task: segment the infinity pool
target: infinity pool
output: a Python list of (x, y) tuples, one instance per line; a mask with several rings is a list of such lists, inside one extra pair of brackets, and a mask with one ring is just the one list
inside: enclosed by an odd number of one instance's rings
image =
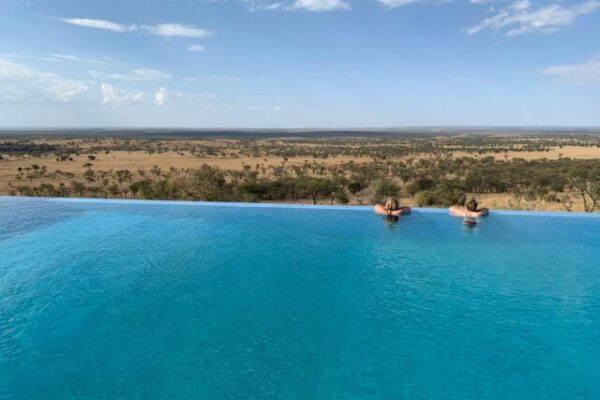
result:
[(269, 206), (0, 198), (0, 399), (566, 399), (600, 399), (600, 218), (581, 215), (494, 213), (472, 230), (442, 210), (417, 210), (396, 225), (389, 225), (366, 208)]

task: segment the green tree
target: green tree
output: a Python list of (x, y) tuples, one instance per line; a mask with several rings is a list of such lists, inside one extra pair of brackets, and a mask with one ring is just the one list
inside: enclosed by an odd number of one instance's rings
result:
[(226, 197), (226, 183), (224, 173), (218, 168), (203, 164), (201, 168), (192, 172), (185, 185), (185, 190), (188, 197), (195, 200), (202, 200), (211, 201), (224, 200)]
[(371, 186), (374, 190), (375, 196), (378, 201), (381, 201), (388, 197), (394, 197), (399, 195), (400, 189), (398, 185), (390, 180), (385, 178), (381, 178), (374, 181)]
[(313, 204), (317, 204), (318, 199), (323, 196), (329, 196), (335, 191), (335, 187), (329, 180), (318, 178), (302, 178), (298, 180), (297, 186), (299, 190), (304, 196), (309, 196), (312, 200)]

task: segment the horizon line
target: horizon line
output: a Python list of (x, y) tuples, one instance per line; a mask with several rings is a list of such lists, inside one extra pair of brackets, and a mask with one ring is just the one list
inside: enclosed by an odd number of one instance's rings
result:
[(382, 131), (390, 131), (410, 129), (600, 129), (600, 125), (400, 125), (398, 126), (368, 126), (362, 127), (350, 126), (328, 127), (313, 126), (297, 127), (245, 127), (241, 126), (189, 127), (165, 126), (10, 126), (0, 127), (0, 131), (17, 130), (46, 130), (50, 131), (59, 130), (155, 130), (157, 131), (166, 130), (207, 131), (215, 130), (266, 131), (312, 131), (316, 130), (331, 131), (347, 130), (352, 131), (361, 131), (365, 130)]

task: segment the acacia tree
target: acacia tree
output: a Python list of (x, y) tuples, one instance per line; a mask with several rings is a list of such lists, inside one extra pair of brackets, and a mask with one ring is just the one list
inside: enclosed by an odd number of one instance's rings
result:
[(382, 178), (374, 181), (371, 186), (373, 187), (377, 201), (388, 197), (393, 197), (397, 196), (400, 191), (399, 186), (393, 182), (387, 179)]
[(125, 169), (123, 170), (119, 170), (115, 171), (115, 174), (120, 185), (122, 182), (126, 180), (130, 182), (131, 180), (132, 175), (129, 170)]
[(300, 191), (304, 194), (309, 196), (312, 200), (313, 204), (317, 204), (318, 199), (323, 196), (331, 196), (332, 192), (333, 194), (337, 188), (331, 181), (325, 179), (311, 178), (303, 178), (298, 181), (297, 186)]
[(371, 187), (364, 187), (355, 193), (355, 197), (358, 202), (360, 205), (364, 205), (366, 203), (371, 203), (375, 201), (375, 190)]
[(225, 189), (226, 183), (224, 173), (218, 168), (203, 164), (201, 168), (192, 172), (184, 185), (187, 197), (196, 200), (216, 201), (226, 197)]
[(596, 209), (600, 209), (600, 180), (593, 181), (580, 177), (570, 177), (569, 182), (570, 187), (577, 193), (582, 200), (584, 211), (590, 213), (595, 211)]

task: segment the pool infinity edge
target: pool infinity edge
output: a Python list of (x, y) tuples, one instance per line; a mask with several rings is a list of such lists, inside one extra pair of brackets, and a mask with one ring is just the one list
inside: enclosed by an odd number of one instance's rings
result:
[[(162, 205), (173, 206), (177, 205), (192, 206), (229, 207), (248, 208), (271, 208), (294, 209), (320, 210), (357, 211), (372, 212), (372, 206), (323, 205), (298, 204), (288, 203), (261, 203), (239, 202), (220, 202), (198, 201), (166, 200), (119, 199), (77, 198), (45, 197), (11, 196), (0, 196), (0, 200), (36, 201), (59, 202), (84, 203), (132, 204), (145, 205)], [(526, 211), (504, 210), (492, 210), (492, 214), (502, 215), (525, 216), (554, 217), (600, 218), (600, 213), (570, 212), (546, 211)], [(448, 209), (444, 208), (427, 208), (417, 207), (411, 209), (415, 212), (424, 213), (448, 213)]]

